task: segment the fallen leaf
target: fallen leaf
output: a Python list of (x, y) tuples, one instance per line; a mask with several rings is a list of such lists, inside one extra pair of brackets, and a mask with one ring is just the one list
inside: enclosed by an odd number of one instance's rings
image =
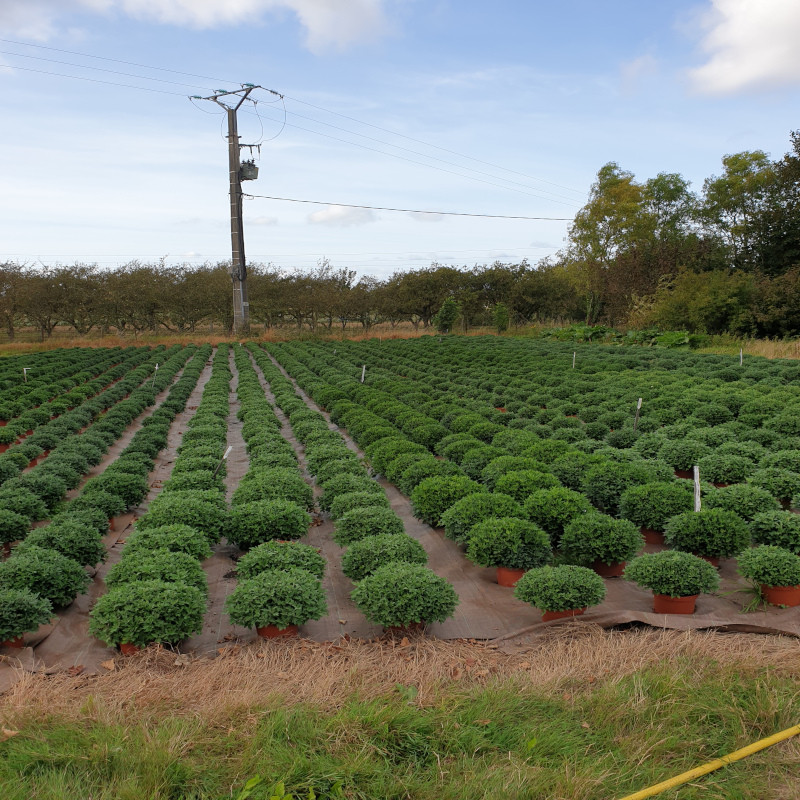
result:
[(463, 671), (457, 666), (451, 670), (451, 677), (456, 680), (460, 679), (463, 673)]
[(401, 647), (405, 647), (409, 646), (410, 643), (408, 638), (404, 636), (401, 640), (400, 645)]
[(100, 666), (109, 671), (114, 671), (116, 668), (116, 663), (114, 659), (109, 659), (109, 660), (102, 662)]
[(338, 622), (342, 625), (347, 624), (347, 620), (345, 619), (339, 619)]
[(564, 701), (568, 701), (572, 699), (572, 695), (569, 693), (565, 693), (561, 696)]
[(590, 725), (586, 722), (582, 722), (581, 725), (582, 728), (586, 729), (590, 729)]
[(0, 729), (0, 741), (4, 741), (15, 736), (19, 734), (19, 731), (8, 729), (4, 727)]
[(76, 676), (81, 674), (85, 669), (84, 665), (74, 665), (66, 671), (72, 676)]
[(480, 719), (475, 721), (477, 724), (485, 726), (491, 724), (491, 720), (489, 719)]
[(465, 664), (468, 668), (472, 666), (476, 663), (476, 659), (469, 657), (464, 660)]

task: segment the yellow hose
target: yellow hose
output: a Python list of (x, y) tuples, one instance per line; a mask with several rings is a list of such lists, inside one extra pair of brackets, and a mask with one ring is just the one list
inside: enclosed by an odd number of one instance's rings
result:
[(643, 800), (654, 796), (668, 789), (677, 787), (693, 779), (709, 773), (719, 768), (744, 758), (754, 753), (799, 734), (800, 734), (800, 725), (796, 725), (771, 736), (767, 737), (715, 760), (655, 785), (624, 797), (619, 800)]

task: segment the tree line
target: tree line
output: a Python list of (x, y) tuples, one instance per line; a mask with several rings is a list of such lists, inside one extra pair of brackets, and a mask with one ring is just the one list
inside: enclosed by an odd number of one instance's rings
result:
[[(721, 174), (706, 178), (699, 193), (679, 173), (662, 173), (642, 183), (613, 161), (600, 168), (586, 203), (569, 227), (565, 245), (557, 254), (535, 263), (477, 265), (459, 268), (435, 264), (379, 279), (322, 261), (312, 270), (287, 272), (274, 265), (250, 264), (248, 279), (251, 323), (266, 329), (285, 326), (314, 331), (356, 325), (368, 331), (376, 322), (429, 327), (447, 300), (448, 329), (466, 330), (473, 325), (582, 320), (622, 327), (656, 327), (715, 333), (726, 332), (762, 336), (800, 335), (800, 130), (790, 133), (791, 151), (775, 162), (760, 149), (723, 156)], [(81, 336), (94, 330), (138, 333), (161, 330), (192, 333), (204, 326), (232, 331), (230, 263), (223, 262), (199, 266), (133, 262), (105, 271), (89, 263), (40, 268), (14, 262), (0, 263), (0, 321), (11, 340), (21, 325), (36, 327), (44, 340), (59, 324), (68, 326)]]

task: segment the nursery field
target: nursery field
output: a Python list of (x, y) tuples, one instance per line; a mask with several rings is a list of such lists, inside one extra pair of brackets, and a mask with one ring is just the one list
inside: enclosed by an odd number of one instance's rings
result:
[[(64, 349), (0, 360), (0, 693), (0, 783), (4, 797), (235, 797), (256, 774), (251, 797), (302, 797), (517, 797), (604, 798), (624, 795), (790, 726), (800, 682), (796, 651), (800, 626), (800, 364), (795, 361), (495, 337), (425, 336), (413, 339)], [(793, 740), (662, 797), (800, 798), (800, 750)]]

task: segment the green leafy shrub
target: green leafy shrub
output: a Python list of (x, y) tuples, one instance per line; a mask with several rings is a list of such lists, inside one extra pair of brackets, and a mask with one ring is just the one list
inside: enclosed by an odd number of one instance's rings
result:
[(49, 623), (53, 616), (52, 606), (50, 601), (26, 589), (8, 588), (0, 588), (0, 642), (12, 640), (28, 632), (34, 631), (41, 625)]
[(610, 514), (617, 514), (622, 494), (632, 486), (645, 484), (653, 481), (662, 480), (669, 476), (663, 473), (659, 474), (658, 467), (652, 462), (640, 462), (598, 464), (588, 469), (585, 475), (581, 490), (586, 496), (597, 508)]
[(277, 570), (265, 570), (252, 578), (240, 582), (226, 600), (225, 609), (233, 623), (248, 628), (273, 625), (280, 629), (293, 625), (301, 625), (310, 620), (320, 619), (327, 611), (324, 591), (319, 580), (312, 574), (301, 569)]
[(800, 556), (788, 550), (773, 545), (762, 545), (743, 551), (738, 558), (738, 571), (745, 577), (759, 584), (784, 587), (800, 585)]
[(296, 468), (292, 469), (280, 468), (251, 471), (244, 477), (230, 499), (233, 506), (268, 499), (283, 499), (292, 501), (310, 511), (314, 506), (313, 489), (307, 484)]
[[(227, 510), (200, 492), (195, 495), (188, 492), (170, 492), (159, 496), (151, 505), (147, 513), (138, 519), (137, 524), (139, 529), (177, 524), (190, 526), (205, 533), (210, 543), (216, 543), (228, 530), (230, 519)], [(224, 505), (224, 496), (216, 495), (222, 500)]]
[(94, 566), (106, 560), (107, 552), (101, 536), (95, 527), (90, 524), (76, 520), (67, 520), (60, 522), (52, 522), (48, 525), (31, 531), (23, 543), (18, 546), (15, 554), (21, 554), (32, 547), (54, 550), (84, 566)]
[(328, 462), (321, 466), (315, 474), (315, 477), (318, 484), (322, 484), (329, 479), (345, 473), (357, 475), (365, 475), (366, 471), (364, 465), (356, 458), (348, 458), (350, 459), (333, 460)]
[(97, 491), (105, 492), (119, 496), (122, 500), (126, 508), (138, 505), (147, 494), (148, 490), (148, 483), (147, 476), (119, 472), (104, 473), (88, 481), (83, 488), (83, 496), (89, 496)]
[(492, 461), (499, 457), (509, 455), (500, 448), (485, 444), (474, 448), (466, 452), (460, 462), (460, 466), (467, 476), (477, 481), (481, 479), (482, 472), (488, 465)]
[(241, 504), (232, 508), (230, 516), (229, 538), (243, 550), (271, 540), (296, 540), (305, 535), (312, 521), (310, 515), (298, 504), (288, 500), (274, 499)]
[(606, 588), (603, 579), (592, 570), (585, 567), (572, 565), (564, 565), (555, 567), (546, 566), (527, 571), (517, 582), (513, 592), (515, 597), (543, 611), (564, 611), (584, 608), (601, 603), (606, 596)]
[(401, 454), (394, 459), (387, 465), (385, 475), (386, 479), (396, 485), (404, 471), (417, 462), (424, 460), (430, 460), (430, 455), (425, 453), (415, 452)]
[(312, 546), (295, 541), (269, 541), (254, 547), (240, 558), (237, 564), (237, 573), (240, 580), (252, 578), (264, 571), (272, 570), (302, 569), (321, 580), (324, 575), (326, 564), (325, 558)]
[(101, 509), (93, 508), (75, 508), (71, 503), (66, 506), (64, 511), (52, 517), (51, 522), (59, 524), (63, 522), (78, 522), (89, 525), (95, 529), (99, 534), (105, 534), (109, 528), (109, 524), (108, 519)]
[(493, 517), (513, 517), (524, 518), (524, 512), (521, 506), (510, 496), (498, 493), (491, 493), (484, 491), (467, 495), (453, 503), (441, 516), (441, 523), (444, 527), (446, 536), (460, 544), (468, 544), (470, 531), (478, 523)]
[(410, 496), (415, 488), (426, 478), (433, 477), (462, 476), (464, 472), (455, 462), (439, 460), (431, 456), (427, 456), (409, 466), (405, 469), (396, 483), (397, 487), (403, 494)]
[(426, 448), (419, 444), (410, 441), (404, 437), (391, 437), (380, 440), (369, 447), (365, 451), (373, 468), (377, 473), (384, 474), (389, 463), (402, 453), (407, 452), (426, 452)]
[(200, 590), (205, 597), (208, 593), (208, 586), (206, 576), (199, 562), (187, 553), (161, 549), (145, 552), (141, 548), (130, 551), (125, 547), (122, 559), (111, 567), (105, 578), (106, 585), (110, 588), (135, 581), (157, 580), (173, 583), (180, 582)]
[(124, 513), (126, 507), (124, 502), (120, 496), (103, 491), (98, 490), (88, 495), (82, 495), (72, 501), (71, 506), (74, 509), (96, 509), (101, 511), (108, 519)]
[(339, 546), (346, 546), (369, 536), (384, 534), (401, 534), (405, 532), (403, 523), (399, 516), (390, 508), (381, 506), (368, 506), (350, 510), (341, 515), (336, 522), (333, 539)]
[(213, 489), (220, 490), (224, 489), (223, 476), (219, 473), (215, 474), (210, 470), (194, 470), (173, 474), (164, 486), (164, 490), (168, 492), (176, 491), (197, 490), (209, 490)]
[(124, 643), (143, 647), (155, 642), (174, 644), (202, 630), (205, 602), (202, 592), (196, 588), (179, 582), (168, 582), (157, 580), (145, 580), (125, 583), (111, 590), (97, 601), (90, 613), (89, 633), (112, 646)]
[(698, 512), (688, 512), (677, 515), (669, 519), (664, 529), (665, 544), (676, 549), (715, 558), (736, 556), (750, 545), (751, 537), (749, 528), (746, 522), (734, 512), (716, 508), (706, 508)]
[(754, 469), (752, 461), (741, 456), (712, 453), (700, 459), (698, 463), (701, 478), (714, 483), (737, 483), (743, 481)]
[(332, 519), (337, 520), (341, 518), (346, 513), (354, 509), (370, 507), (381, 506), (388, 508), (390, 504), (388, 499), (384, 493), (372, 491), (363, 491), (349, 492), (339, 495), (332, 501), (329, 512)]
[(343, 473), (326, 481), (323, 485), (323, 494), (320, 500), (320, 507), (324, 510), (329, 510), (335, 498), (340, 495), (352, 492), (368, 492), (383, 495), (383, 489), (375, 480), (371, 478), (362, 470), (360, 474)]
[(756, 470), (750, 477), (750, 484), (764, 489), (781, 501), (788, 501), (796, 495), (800, 494), (800, 474), (788, 470), (773, 467)]
[(635, 555), (644, 545), (644, 538), (635, 524), (627, 520), (614, 518), (597, 512), (589, 512), (574, 519), (566, 526), (560, 541), (560, 548), (564, 557), (568, 562), (588, 567), (594, 562), (601, 562), (605, 564), (615, 564), (627, 561)]
[(439, 525), (443, 513), (458, 500), (467, 495), (487, 491), (482, 485), (464, 476), (454, 476), (450, 477), (432, 477), (424, 479), (413, 491), (410, 498), (415, 516), (431, 525)]
[(602, 456), (580, 452), (565, 453), (554, 461), (549, 469), (563, 485), (574, 490), (580, 490), (586, 471), (593, 466), (604, 463)]
[(654, 482), (628, 488), (620, 497), (619, 515), (639, 526), (661, 531), (669, 518), (681, 513), (691, 511), (693, 507), (693, 493), (691, 484), (687, 482)]
[(624, 578), (651, 590), (655, 594), (677, 597), (686, 597), (716, 591), (719, 587), (720, 580), (717, 570), (707, 561), (690, 553), (677, 550), (666, 550), (656, 553), (644, 554), (631, 560), (625, 568)]
[(359, 582), (351, 595), (352, 600), (370, 621), (385, 627), (404, 626), (414, 623), (443, 622), (454, 614), (458, 599), (455, 590), (448, 582), (423, 565), (398, 562), (391, 562), (380, 567)]
[(310, 472), (315, 475), (319, 474), (321, 466), (330, 461), (350, 460), (356, 463), (360, 463), (358, 456), (352, 451), (348, 449), (343, 440), (337, 444), (328, 444), (306, 448), (306, 460), (307, 466)]
[(710, 454), (711, 450), (708, 446), (696, 440), (688, 439), (678, 439), (665, 442), (659, 453), (659, 458), (664, 461), (675, 470), (691, 470), (694, 465), (698, 465), (701, 458)]
[(480, 475), (480, 479), (492, 492), (496, 487), (497, 481), (506, 474), (513, 471), (528, 470), (543, 472), (548, 471), (544, 464), (533, 459), (519, 456), (503, 455), (491, 460), (482, 470)]
[(406, 534), (381, 534), (364, 538), (352, 544), (342, 556), (342, 570), (346, 576), (357, 582), (387, 563), (394, 562), (421, 564), (427, 564), (428, 558), (424, 548), (417, 540)]
[(49, 511), (55, 508), (56, 504), (63, 498), (67, 490), (67, 485), (62, 479), (54, 475), (49, 475), (34, 471), (8, 481), (3, 486), (3, 492), (16, 492), (20, 490), (27, 490), (38, 496), (43, 502)]
[(750, 522), (756, 514), (768, 511), (780, 509), (780, 505), (774, 496), (768, 491), (759, 487), (748, 484), (735, 484), (730, 486), (717, 489), (707, 494), (703, 500), (703, 507), (709, 509), (721, 509), (731, 511)]
[(523, 511), (529, 519), (547, 532), (551, 539), (551, 543), (558, 543), (567, 524), (580, 515), (585, 514), (593, 510), (592, 505), (583, 494), (566, 488), (557, 487), (552, 489), (545, 489), (534, 492), (523, 504)]
[(183, 524), (171, 524), (159, 527), (141, 528), (137, 527), (127, 538), (124, 552), (126, 556), (139, 551), (148, 552), (161, 549), (186, 553), (199, 561), (205, 560), (213, 554), (206, 534), (199, 530)]
[(786, 549), (800, 556), (800, 515), (785, 511), (770, 511), (756, 514), (750, 524), (753, 541), (758, 544), (773, 545)]
[(495, 518), (486, 519), (473, 526), (468, 533), (468, 547), (466, 553), (468, 559), (479, 566), (488, 567), (502, 567), (527, 570), (540, 567), (549, 563), (552, 557), (552, 550), (548, 534), (533, 523), (517, 517), (499, 516)]
[(25, 539), (30, 529), (30, 519), (26, 516), (4, 508), (0, 508), (0, 543), (10, 543)]
[(514, 498), (517, 502), (522, 503), (534, 492), (541, 489), (555, 488), (561, 485), (559, 479), (553, 474), (532, 469), (525, 469), (508, 472), (498, 478), (494, 487), (496, 492), (506, 494)]
[(0, 564), (0, 588), (19, 589), (27, 589), (47, 599), (57, 608), (69, 605), (79, 593), (85, 592), (90, 583), (90, 578), (80, 564), (54, 550), (35, 547), (30, 547), (25, 553), (17, 555)]

